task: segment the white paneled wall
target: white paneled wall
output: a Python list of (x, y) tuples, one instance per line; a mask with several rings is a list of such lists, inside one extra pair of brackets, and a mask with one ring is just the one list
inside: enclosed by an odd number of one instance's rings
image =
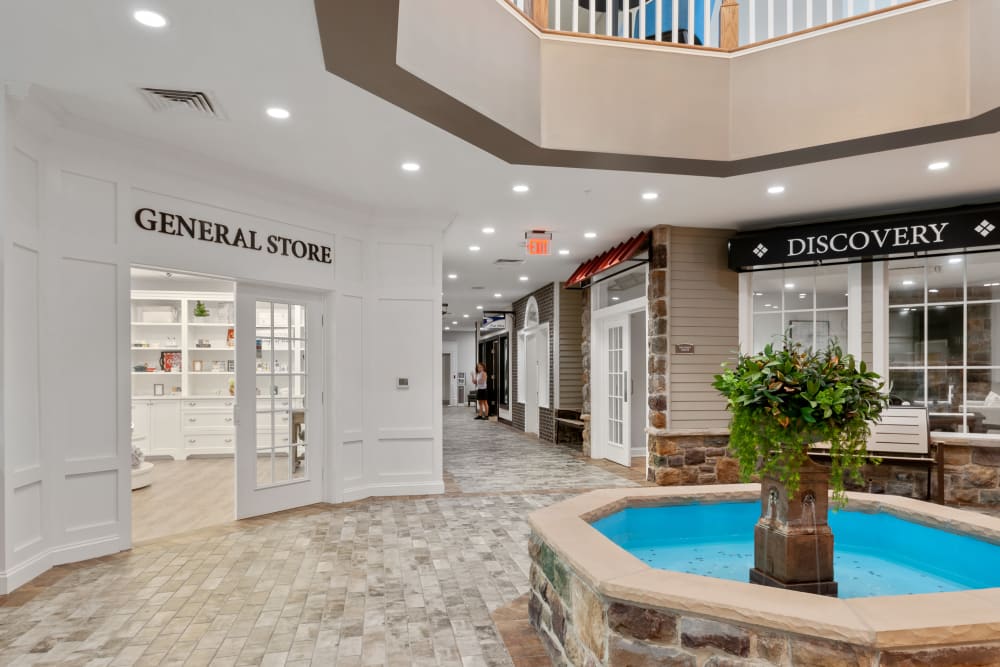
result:
[[(95, 137), (59, 126), (31, 96), (14, 101), (0, 91), (0, 271), (3, 319), (0, 335), (2, 350), (2, 529), (0, 533), (0, 594), (12, 590), (52, 566), (126, 549), (131, 544), (130, 441), (129, 266), (139, 264), (323, 292), (326, 296), (325, 441), (320, 448), (325, 501), (338, 502), (374, 495), (442, 492), (440, 387), (441, 226), (363, 218), (320, 202), (307, 202), (247, 173), (228, 174), (129, 144), (127, 138)], [(333, 266), (141, 230), (134, 222), (135, 209), (146, 206), (318, 242), (334, 247)], [(408, 377), (410, 389), (396, 389), (396, 377)], [(50, 125), (36, 136), (34, 127)]]

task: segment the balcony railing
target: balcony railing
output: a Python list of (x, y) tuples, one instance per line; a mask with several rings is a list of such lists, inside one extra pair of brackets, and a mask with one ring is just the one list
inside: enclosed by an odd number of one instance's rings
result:
[(657, 42), (730, 51), (767, 41), (919, 4), (929, 0), (507, 0), (542, 29), (598, 37)]

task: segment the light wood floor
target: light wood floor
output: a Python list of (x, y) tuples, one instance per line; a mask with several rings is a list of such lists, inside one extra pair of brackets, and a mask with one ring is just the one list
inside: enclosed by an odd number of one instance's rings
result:
[(228, 459), (194, 459), (181, 461), (155, 460), (151, 486), (132, 491), (132, 513), (133, 543), (235, 521), (234, 494), (234, 460)]

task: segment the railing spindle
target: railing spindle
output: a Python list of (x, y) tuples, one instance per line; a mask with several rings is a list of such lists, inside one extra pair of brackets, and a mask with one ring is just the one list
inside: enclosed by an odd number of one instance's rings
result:
[(688, 0), (687, 25), (687, 42), (690, 46), (694, 44), (695, 32), (695, 21), (696, 15), (695, 4), (695, 0)]
[(806, 28), (813, 28), (814, 15), (813, 0), (807, 0), (806, 5)]
[(848, 17), (853, 16), (855, 12), (854, 9), (854, 0), (847, 0), (847, 7), (846, 16)]
[(876, 9), (876, 0), (869, 0), (869, 11), (875, 11)]
[(703, 1), (702, 41), (704, 46), (711, 46), (711, 33), (710, 29), (711, 7), (712, 3), (708, 0)]
[(662, 41), (662, 20), (663, 14), (662, 9), (662, 4), (663, 0), (655, 0), (655, 41)]
[(554, 29), (560, 32), (561, 28), (561, 4), (562, 0), (555, 0), (555, 8)]
[(768, 0), (767, 17), (768, 28), (767, 37), (769, 40), (775, 36), (775, 27), (774, 4), (774, 0)]
[(589, 34), (596, 34), (596, 16), (594, 8), (594, 0), (589, 0), (588, 7), (589, 5), (588, 17), (589, 15)]
[(621, 11), (622, 17), (619, 24), (621, 37), (631, 37), (631, 14), (628, 2), (624, 2)]
[(645, 40), (647, 36), (647, 25), (645, 3), (640, 3), (639, 12), (639, 39)]
[(793, 0), (786, 0), (786, 34), (793, 32), (794, 21), (793, 14)]
[(748, 40), (748, 43), (754, 43), (757, 41), (756, 36), (757, 15), (756, 8), (756, 0), (749, 0)]
[(572, 6), (571, 29), (573, 33), (579, 32), (579, 11), (580, 9), (576, 1), (577, 0), (571, 0)]
[(679, 42), (679, 4), (680, 0), (672, 0), (672, 11), (671, 34), (671, 42), (675, 44)]
[(604, 17), (605, 21), (605, 36), (612, 36), (613, 32), (613, 16), (615, 12), (615, 9), (613, 0), (606, 0)]

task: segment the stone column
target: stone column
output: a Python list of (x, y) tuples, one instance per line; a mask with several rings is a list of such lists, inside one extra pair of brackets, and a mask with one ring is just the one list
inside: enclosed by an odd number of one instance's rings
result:
[(581, 419), (584, 423), (582, 438), (582, 453), (589, 458), (591, 454), (591, 430), (590, 426), (591, 396), (590, 387), (591, 351), (590, 339), (591, 335), (591, 294), (589, 288), (582, 291), (582, 307), (581, 322), (582, 332), (581, 339), (582, 369), (581, 386), (582, 398)]
[[(667, 394), (668, 352), (668, 321), (669, 303), (668, 256), (670, 236), (670, 226), (661, 225), (653, 228), (650, 249), (649, 280), (647, 293), (649, 318), (648, 323), (648, 388), (649, 426), (647, 440), (647, 451), (652, 455), (656, 448), (657, 437), (666, 433), (668, 399)], [(647, 480), (654, 481), (655, 470), (647, 464)]]

